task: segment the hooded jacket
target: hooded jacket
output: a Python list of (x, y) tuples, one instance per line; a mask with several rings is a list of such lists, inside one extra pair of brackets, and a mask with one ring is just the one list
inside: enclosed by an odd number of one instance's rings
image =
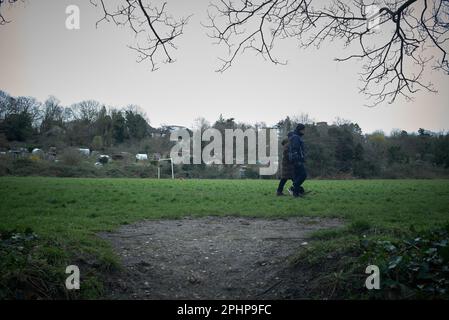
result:
[(294, 164), (301, 164), (305, 162), (305, 154), (304, 143), (302, 139), (298, 133), (294, 131), (290, 134), (292, 135), (289, 134), (289, 160)]

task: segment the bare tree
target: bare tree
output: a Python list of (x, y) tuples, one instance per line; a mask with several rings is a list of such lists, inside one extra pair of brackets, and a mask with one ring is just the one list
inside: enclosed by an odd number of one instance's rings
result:
[(11, 97), (6, 93), (0, 90), (0, 120), (4, 119), (7, 116), (14, 114), (27, 114), (32, 122), (32, 123), (36, 127), (41, 119), (41, 108), (42, 104), (33, 97), (23, 97), (25, 96), (17, 97)]
[(60, 106), (60, 102), (55, 96), (50, 96), (44, 103), (42, 107), (43, 108), (42, 113), (42, 121), (40, 127), (41, 132), (46, 132), (50, 130), (53, 126), (57, 126), (62, 127), (64, 120), (64, 107)]
[[(157, 66), (159, 62), (167, 63), (171, 63), (175, 61), (172, 55), (172, 51), (176, 49), (175, 40), (183, 34), (183, 30), (189, 19), (189, 17), (177, 19), (166, 12), (167, 2), (164, 2), (160, 7), (150, 4), (154, 1), (142, 0), (90, 0), (91, 4), (100, 9), (101, 14), (101, 18), (97, 21), (96, 26), (103, 22), (112, 22), (118, 26), (124, 26), (129, 28), (134, 33), (135, 39), (135, 44), (127, 46), (136, 51), (138, 55), (137, 62), (147, 61), (146, 60), (150, 62), (153, 71), (159, 68)], [(3, 8), (8, 4), (12, 5), (22, 0), (0, 0), (0, 26), (10, 22), (3, 14)]]
[(100, 111), (101, 107), (100, 103), (94, 100), (86, 100), (75, 104), (71, 106), (72, 113), (71, 116), (74, 120), (79, 120), (84, 121), (88, 123), (94, 122), (97, 118)]
[(32, 97), (17, 97), (16, 101), (19, 111), (18, 113), (22, 112), (27, 114), (30, 116), (32, 123), (36, 128), (40, 122), (42, 118), (41, 112), (41, 108), (42, 104), (34, 98)]
[[(218, 71), (224, 71), (230, 67), (237, 58), (238, 54), (253, 50), (276, 65), (286, 63), (277, 58), (274, 49), (278, 40), (289, 38), (297, 39), (303, 48), (314, 46), (318, 47), (336, 40), (341, 40), (343, 44), (351, 53), (335, 60), (342, 61), (358, 59), (363, 62), (361, 74), (362, 85), (360, 90), (370, 98), (371, 106), (386, 101), (392, 104), (399, 95), (408, 100), (420, 89), (436, 92), (431, 82), (427, 80), (425, 71), (433, 68), (449, 74), (449, 66), (447, 55), (449, 39), (449, 0), (214, 0), (210, 6), (208, 22), (205, 26), (209, 29), (209, 35), (228, 49), (228, 54)], [(181, 35), (189, 18), (175, 19), (166, 12), (167, 3), (157, 7), (147, 0), (91, 0), (92, 4), (101, 9), (102, 17), (96, 24), (106, 21), (112, 22), (119, 26), (129, 27), (135, 35), (136, 44), (130, 47), (138, 53), (138, 62), (149, 60), (153, 70), (157, 70), (158, 62), (173, 63), (172, 51), (176, 49), (175, 40)], [(21, 0), (0, 0), (0, 25), (8, 22), (2, 15), (2, 9), (7, 3), (12, 4)]]
[(294, 123), (298, 124), (300, 123), (306, 125), (314, 123), (314, 119), (311, 118), (309, 114), (305, 113), (302, 112), (300, 115), (294, 115), (291, 119)]
[(194, 118), (194, 122), (192, 126), (193, 131), (197, 130), (198, 131), (203, 132), (207, 129), (211, 127), (211, 125), (209, 121), (203, 117), (199, 117), (195, 119)]
[[(219, 71), (224, 71), (231, 66), (239, 54), (249, 50), (253, 50), (275, 64), (286, 63), (277, 59), (273, 51), (276, 43), (279, 39), (292, 38), (297, 39), (302, 47), (319, 46), (340, 39), (352, 54), (335, 60), (346, 61), (359, 58), (363, 63), (361, 92), (366, 93), (374, 105), (386, 101), (392, 103), (400, 94), (408, 100), (418, 89), (435, 90), (430, 82), (424, 82), (424, 70), (433, 67), (449, 74), (449, 66), (447, 58), (449, 22), (449, 0), (334, 0), (330, 1), (310, 0), (218, 0), (209, 7), (209, 23), (205, 26), (210, 29), (209, 36), (217, 40), (217, 44), (224, 44), (228, 50), (228, 56), (223, 59)], [(372, 16), (368, 13), (370, 8), (377, 8)]]
[[(105, 0), (90, 0), (91, 3), (97, 7), (101, 7), (104, 16), (97, 22), (97, 25), (104, 21), (109, 22), (111, 21), (118, 26), (125, 26), (130, 28), (135, 35), (136, 40), (136, 44), (129, 47), (138, 53), (138, 62), (149, 60), (153, 70), (157, 70), (158, 61), (169, 63), (174, 62), (171, 51), (176, 49), (174, 41), (183, 34), (183, 30), (190, 17), (177, 19), (166, 12), (167, 3), (165, 1), (160, 8), (146, 3), (149, 1), (139, 0), (122, 0), (116, 1), (116, 7), (112, 8), (106, 4)], [(108, 5), (112, 2), (108, 0)]]
[(10, 21), (8, 20), (7, 20), (3, 14), (3, 10), (2, 10), (7, 4), (11, 5), (19, 1), (20, 0), (0, 0), (0, 26), (3, 25), (4, 25)]

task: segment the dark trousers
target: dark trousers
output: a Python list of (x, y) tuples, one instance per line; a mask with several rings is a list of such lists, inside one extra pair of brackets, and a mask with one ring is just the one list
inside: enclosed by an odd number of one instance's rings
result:
[(293, 186), (293, 193), (296, 197), (297, 196), (303, 191), (302, 185), (304, 181), (305, 181), (307, 177), (307, 173), (304, 164), (298, 164), (294, 166)]
[(279, 182), (279, 185), (277, 191), (278, 193), (282, 193), (285, 185), (287, 183), (288, 179), (282, 178), (281, 178)]

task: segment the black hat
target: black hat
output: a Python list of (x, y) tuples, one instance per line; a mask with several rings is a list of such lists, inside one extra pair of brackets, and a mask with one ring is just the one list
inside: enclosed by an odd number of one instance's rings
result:
[(298, 132), (301, 130), (305, 129), (305, 126), (304, 125), (300, 123), (300, 124), (297, 125), (295, 131)]

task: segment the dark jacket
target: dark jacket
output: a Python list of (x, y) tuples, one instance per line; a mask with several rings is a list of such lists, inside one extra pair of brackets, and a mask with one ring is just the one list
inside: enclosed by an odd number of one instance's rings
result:
[(293, 165), (297, 164), (300, 164), (305, 162), (305, 152), (304, 143), (301, 137), (295, 132), (294, 131), (291, 135), (289, 133), (289, 157), (290, 163), (291, 161)]
[[(283, 154), (282, 153), (281, 172), (281, 178), (284, 179), (291, 179), (293, 178), (294, 168), (292, 164), (289, 160), (289, 138), (286, 138), (281, 142)], [(290, 138), (291, 134), (289, 134)]]

